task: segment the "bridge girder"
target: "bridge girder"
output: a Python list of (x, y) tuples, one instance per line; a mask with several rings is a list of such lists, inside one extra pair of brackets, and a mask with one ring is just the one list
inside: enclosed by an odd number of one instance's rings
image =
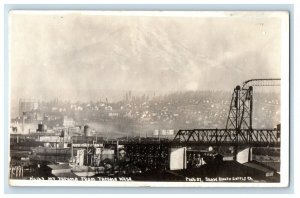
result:
[(174, 139), (172, 144), (185, 145), (196, 145), (223, 146), (227, 145), (228, 146), (245, 146), (280, 147), (280, 129), (251, 129), (253, 130), (246, 129), (240, 130), (238, 136), (235, 129), (195, 129), (193, 130), (179, 130)]

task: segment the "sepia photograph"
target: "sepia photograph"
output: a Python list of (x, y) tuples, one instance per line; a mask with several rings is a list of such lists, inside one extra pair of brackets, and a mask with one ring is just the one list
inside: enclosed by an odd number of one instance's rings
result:
[(17, 10), (9, 12), (9, 112), (9, 184), (13, 186), (96, 186), (207, 187), (284, 187), (288, 185), (289, 171), (289, 124), (288, 112), (289, 88), (289, 13), (281, 11), (40, 11), (36, 10), (28, 11)]

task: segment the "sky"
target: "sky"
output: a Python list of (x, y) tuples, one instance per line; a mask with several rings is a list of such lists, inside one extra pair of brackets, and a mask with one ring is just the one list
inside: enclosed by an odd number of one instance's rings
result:
[(55, 98), (61, 98), (73, 100), (93, 100), (101, 97), (118, 98), (126, 91), (166, 93), (181, 91), (214, 90), (232, 91), (235, 86), (250, 78), (280, 78), (281, 56), (281, 19), (267, 12), (224, 12), (212, 13), (194, 12), (190, 13), (178, 12), (82, 12), (20, 12), (16, 11), (10, 13), (10, 47), (11, 91), (12, 100), (22, 98), (36, 98), (40, 99)]

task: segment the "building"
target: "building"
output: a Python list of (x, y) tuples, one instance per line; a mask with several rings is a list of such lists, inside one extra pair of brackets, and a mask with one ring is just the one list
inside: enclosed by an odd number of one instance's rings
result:
[(20, 117), (23, 116), (24, 113), (31, 112), (35, 111), (39, 109), (39, 102), (37, 100), (33, 99), (20, 99), (19, 102), (19, 115)]
[(65, 127), (74, 127), (75, 125), (75, 121), (73, 119), (66, 116), (63, 117), (63, 121), (62, 125)]

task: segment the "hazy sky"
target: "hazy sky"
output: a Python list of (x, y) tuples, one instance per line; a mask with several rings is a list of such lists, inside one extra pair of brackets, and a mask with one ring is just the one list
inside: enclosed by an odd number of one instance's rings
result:
[(12, 12), (10, 16), (10, 57), (12, 98), (23, 97), (39, 98), (64, 96), (70, 99), (80, 99), (83, 93), (92, 100), (102, 94), (107, 94), (108, 97), (116, 92), (127, 90), (138, 91), (154, 91), (162, 93), (189, 90), (232, 90), (234, 86), (252, 78), (280, 77), (281, 43), (281, 22), (279, 18), (275, 18), (267, 13), (219, 13), (214, 16), (205, 16), (201, 13), (187, 16), (161, 14), (148, 12), (145, 16), (136, 14), (129, 16), (114, 14), (98, 14), (85, 12), (69, 13), (65, 12), (39, 13)]

